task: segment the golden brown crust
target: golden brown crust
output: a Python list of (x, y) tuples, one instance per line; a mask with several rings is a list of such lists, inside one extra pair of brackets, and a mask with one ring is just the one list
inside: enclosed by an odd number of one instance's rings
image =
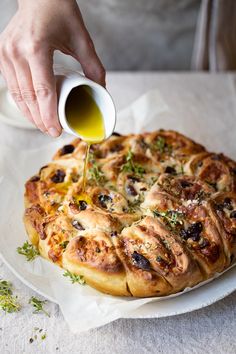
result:
[(38, 246), (41, 255), (75, 274), (83, 275), (87, 283), (99, 290), (113, 295), (145, 297), (152, 296), (163, 296), (178, 292), (195, 285), (226, 269), (236, 261), (236, 163), (222, 154), (209, 153), (200, 145), (176, 132), (160, 130), (155, 132), (124, 136), (113, 136), (103, 143), (92, 145), (89, 162), (88, 181), (85, 195), (81, 194), (83, 163), (86, 147), (85, 143), (78, 138), (63, 147), (56, 153), (52, 162), (40, 169), (39, 173), (26, 182), (25, 191), (25, 209), (24, 222), (31, 242)]

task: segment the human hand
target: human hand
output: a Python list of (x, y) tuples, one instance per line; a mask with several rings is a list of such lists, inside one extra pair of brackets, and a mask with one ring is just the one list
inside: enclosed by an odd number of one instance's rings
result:
[(39, 0), (35, 1), (29, 0), (18, 0), (19, 7), (17, 12), (0, 36), (0, 70), (5, 80), (9, 90), (15, 101), (23, 114), (43, 132), (55, 137), (61, 134), (61, 127), (58, 119), (57, 110), (57, 102), (56, 85), (53, 70), (53, 54), (55, 50), (59, 50), (65, 54), (70, 55), (79, 61), (86, 76), (92, 80), (104, 86), (105, 86), (105, 71), (96, 53), (93, 43), (85, 26), (78, 6), (75, 0)]

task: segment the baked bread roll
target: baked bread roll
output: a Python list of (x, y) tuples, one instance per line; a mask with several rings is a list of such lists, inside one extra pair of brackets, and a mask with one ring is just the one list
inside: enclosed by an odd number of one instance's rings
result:
[(87, 173), (88, 177), (85, 197), (81, 194), (83, 166), (86, 145), (82, 140), (78, 139), (60, 149), (49, 164), (41, 168), (38, 173), (25, 183), (25, 208), (24, 222), (29, 238), (33, 244), (37, 246), (42, 256), (75, 274), (84, 276), (86, 283), (99, 290), (112, 295), (141, 297), (164, 296), (182, 291), (187, 287), (192, 287), (226, 269), (236, 261), (236, 163), (223, 155), (207, 152), (204, 147), (176, 132), (160, 130), (156, 132), (123, 136), (115, 134), (103, 143), (91, 146)]

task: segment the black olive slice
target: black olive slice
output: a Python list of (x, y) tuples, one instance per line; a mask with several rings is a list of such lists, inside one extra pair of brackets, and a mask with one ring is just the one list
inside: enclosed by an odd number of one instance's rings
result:
[(190, 238), (194, 241), (196, 241), (196, 242), (200, 240), (200, 235), (203, 229), (202, 223), (200, 222), (196, 222), (189, 226), (190, 227), (186, 230), (182, 229), (180, 232), (180, 236), (184, 239), (186, 240)]
[(86, 210), (87, 206), (87, 202), (83, 200), (80, 200), (78, 204), (79, 204), (79, 209), (82, 210)]
[(132, 175), (128, 175), (127, 178), (133, 182), (140, 182), (140, 179), (139, 178)]
[(64, 171), (62, 170), (60, 170), (58, 169), (55, 174), (51, 177), (51, 181), (55, 183), (61, 183), (63, 182), (66, 175)]
[(224, 205), (222, 204), (216, 204), (215, 207), (215, 209), (219, 211), (223, 211), (224, 207)]
[(81, 224), (76, 220), (73, 220), (72, 222), (72, 226), (78, 230), (81, 231), (85, 230)]
[(182, 188), (184, 188), (191, 187), (193, 184), (185, 180), (182, 180), (180, 183)]
[(231, 203), (231, 199), (227, 197), (224, 199), (224, 204), (223, 202), (224, 208), (225, 208), (229, 210), (233, 210), (233, 207)]
[(151, 268), (149, 260), (147, 258), (140, 254), (135, 251), (134, 252), (132, 255), (132, 258), (135, 266), (144, 270), (150, 270)]
[(236, 167), (235, 167), (231, 169), (231, 173), (234, 175), (236, 175)]
[(230, 214), (230, 218), (232, 218), (236, 219), (236, 210), (233, 210)]
[(108, 195), (102, 194), (98, 196), (98, 199), (100, 204), (103, 208), (107, 208), (107, 203), (112, 201), (112, 198)]
[(132, 186), (134, 185), (128, 184), (126, 187), (126, 191), (128, 195), (135, 196), (138, 194), (134, 187)]
[(176, 173), (176, 172), (175, 168), (171, 167), (172, 166), (167, 166), (165, 170), (165, 173), (171, 174), (175, 175)]
[(73, 152), (75, 148), (72, 144), (68, 144), (68, 145), (63, 146), (60, 151), (60, 155), (63, 156), (61, 155), (69, 154)]

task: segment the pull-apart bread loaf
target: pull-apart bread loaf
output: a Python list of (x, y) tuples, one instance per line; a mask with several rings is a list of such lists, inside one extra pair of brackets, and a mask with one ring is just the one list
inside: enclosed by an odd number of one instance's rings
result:
[(205, 148), (177, 132), (160, 130), (155, 132), (136, 135), (121, 136), (117, 133), (102, 143), (91, 146), (87, 176), (86, 195), (82, 194), (82, 185), (83, 163), (87, 144), (78, 139), (60, 149), (51, 163), (41, 168), (39, 173), (26, 182), (24, 220), (27, 232), (32, 243), (37, 246), (42, 256), (75, 274), (83, 275), (87, 284), (103, 292), (114, 295), (143, 297), (168, 295), (192, 287), (226, 269), (234, 263), (236, 258), (236, 163), (223, 155), (207, 152)]

